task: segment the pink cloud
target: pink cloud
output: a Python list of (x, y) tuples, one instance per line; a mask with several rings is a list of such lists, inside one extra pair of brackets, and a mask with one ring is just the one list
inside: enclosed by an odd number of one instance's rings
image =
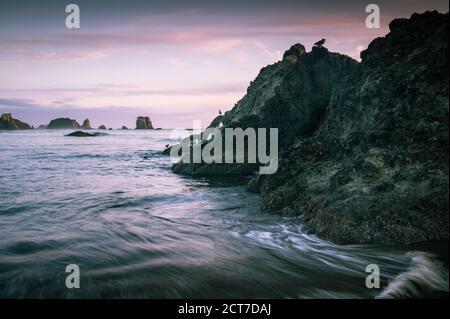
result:
[[(219, 53), (231, 50), (254, 41), (254, 45), (270, 56), (280, 56), (277, 52), (271, 51), (261, 44), (270, 37), (321, 37), (325, 34), (335, 38), (348, 39), (357, 35), (363, 38), (373, 39), (373, 32), (360, 32), (367, 31), (364, 26), (364, 15), (358, 16), (341, 16), (320, 14), (314, 16), (300, 15), (294, 15), (278, 17), (270, 17), (269, 22), (266, 17), (260, 17), (234, 25), (220, 20), (215, 23), (206, 24), (201, 22), (201, 14), (197, 24), (183, 25), (183, 22), (174, 23), (161, 20), (144, 19), (134, 23), (131, 27), (127, 25), (114, 28), (114, 31), (85, 31), (81, 30), (74, 33), (56, 33), (43, 36), (3, 38), (2, 43), (3, 50), (13, 49), (20, 50), (25, 48), (48, 47), (54, 49), (58, 47), (82, 50), (97, 50), (110, 49), (119, 47), (123, 49), (132, 47), (143, 48), (169, 48), (182, 47), (196, 52), (213, 53)], [(383, 29), (378, 34), (384, 34), (386, 30), (385, 24)], [(390, 19), (384, 16), (385, 21)]]
[(108, 57), (114, 54), (119, 52), (120, 50), (110, 49), (108, 50), (95, 50), (89, 51), (67, 52), (48, 51), (42, 50), (36, 53), (22, 50), (12, 58), (6, 58), (0, 61), (0, 63), (5, 64), (9, 64), (22, 63), (30, 61), (59, 61), (70, 60), (74, 61), (85, 60), (96, 60)]

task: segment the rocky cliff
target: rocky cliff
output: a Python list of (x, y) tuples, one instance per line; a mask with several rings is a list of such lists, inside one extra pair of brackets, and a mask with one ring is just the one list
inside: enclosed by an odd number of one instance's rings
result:
[(212, 122), (212, 126), (217, 126), (220, 122), (226, 127), (268, 127), (277, 128), (281, 131), (279, 135), (281, 145), (288, 145), (300, 136), (308, 135), (315, 131), (322, 119), (329, 103), (332, 92), (337, 83), (341, 83), (346, 78), (355, 73), (358, 67), (357, 61), (337, 53), (330, 53), (325, 47), (313, 47), (312, 52), (306, 53), (304, 46), (300, 44), (295, 44), (285, 53), (282, 61), (266, 67), (262, 69), (257, 77), (250, 85), (245, 96), (240, 100), (232, 110), (217, 118)]
[(13, 118), (11, 113), (5, 113), (1, 115), (0, 120), (0, 130), (23, 130), (32, 129), (32, 128), (29, 124), (22, 122), (19, 120)]
[(390, 25), (390, 34), (371, 43), (366, 51), (361, 54), (362, 60), (359, 70), (344, 83), (336, 86), (319, 127), (310, 137), (299, 139), (287, 149), (277, 175), (252, 181), (263, 194), (263, 206), (268, 210), (298, 213), (314, 233), (341, 243), (369, 242), (380, 243), (407, 243), (435, 239), (448, 238), (448, 25), (448, 16), (435, 13), (426, 13), (421, 15), (414, 15), (409, 19), (394, 20)]
[[(237, 127), (279, 127), (280, 143), (279, 168), (276, 174), (255, 176), (247, 184), (249, 191), (261, 192), (263, 208), (268, 211), (298, 216), (311, 232), (339, 243), (370, 243), (403, 244), (435, 239), (448, 238), (448, 119), (449, 97), (448, 42), (448, 14), (427, 12), (422, 14), (415, 14), (409, 19), (396, 19), (390, 23), (390, 32), (386, 37), (375, 39), (361, 55), (361, 63), (317, 45), (309, 53), (298, 43), (285, 53), (282, 61), (264, 68), (248, 89), (247, 94), (228, 112), (212, 121), (211, 126)], [(224, 173), (223, 169), (206, 169), (204, 164), (177, 164), (173, 166), (177, 172), (194, 174), (202, 170), (209, 174)]]

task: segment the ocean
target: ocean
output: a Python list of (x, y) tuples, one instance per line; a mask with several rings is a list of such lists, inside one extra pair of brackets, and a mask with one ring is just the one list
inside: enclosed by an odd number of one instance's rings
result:
[[(298, 218), (275, 215), (261, 211), (259, 195), (246, 192), (241, 180), (196, 178), (177, 175), (170, 170), (171, 160), (160, 152), (165, 145), (177, 142), (170, 139), (171, 130), (129, 131), (114, 130), (95, 137), (65, 137), (70, 131), (60, 130), (0, 131), (0, 298), (360, 298), (425, 296), (448, 293), (448, 266), (429, 249), (421, 246), (393, 247), (370, 245), (336, 245), (306, 232)], [(77, 264), (80, 270), (80, 288), (69, 289), (65, 286), (68, 264)], [(367, 288), (367, 265), (378, 265), (380, 272), (380, 288)]]

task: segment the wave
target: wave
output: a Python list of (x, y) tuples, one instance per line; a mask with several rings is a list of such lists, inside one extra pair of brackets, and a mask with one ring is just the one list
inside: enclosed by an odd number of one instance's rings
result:
[(407, 271), (400, 274), (392, 280), (389, 284), (376, 298), (378, 299), (417, 298), (432, 297), (446, 294), (448, 297), (449, 285), (449, 274), (448, 270), (438, 259), (436, 255), (422, 252), (409, 252), (408, 254), (412, 259), (413, 264)]

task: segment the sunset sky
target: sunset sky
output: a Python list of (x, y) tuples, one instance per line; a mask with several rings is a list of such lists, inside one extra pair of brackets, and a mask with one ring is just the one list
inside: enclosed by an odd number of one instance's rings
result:
[[(0, 113), (11, 112), (14, 117), (35, 125), (46, 124), (53, 118), (64, 116), (74, 118), (81, 122), (87, 116), (95, 127), (104, 123), (107, 127), (134, 126), (136, 115), (149, 115), (156, 127), (192, 127), (192, 120), (202, 120), (206, 126), (219, 112), (229, 110), (244, 95), (249, 82), (255, 78), (261, 68), (280, 59), (284, 51), (297, 42), (304, 44), (308, 51), (314, 42), (323, 38), (327, 39), (326, 47), (331, 51), (343, 53), (356, 58), (371, 40), (388, 32), (388, 22), (396, 17), (409, 17), (412, 13), (436, 9), (442, 12), (448, 12), (448, 0), (414, 1), (376, 1), (381, 10), (381, 29), (367, 29), (364, 22), (366, 17), (365, 6), (372, 2), (356, 1), (283, 1), (212, 1), (81, 1), (0, 1)], [(65, 6), (71, 3), (79, 4), (81, 11), (81, 29), (69, 29), (65, 28)]]

